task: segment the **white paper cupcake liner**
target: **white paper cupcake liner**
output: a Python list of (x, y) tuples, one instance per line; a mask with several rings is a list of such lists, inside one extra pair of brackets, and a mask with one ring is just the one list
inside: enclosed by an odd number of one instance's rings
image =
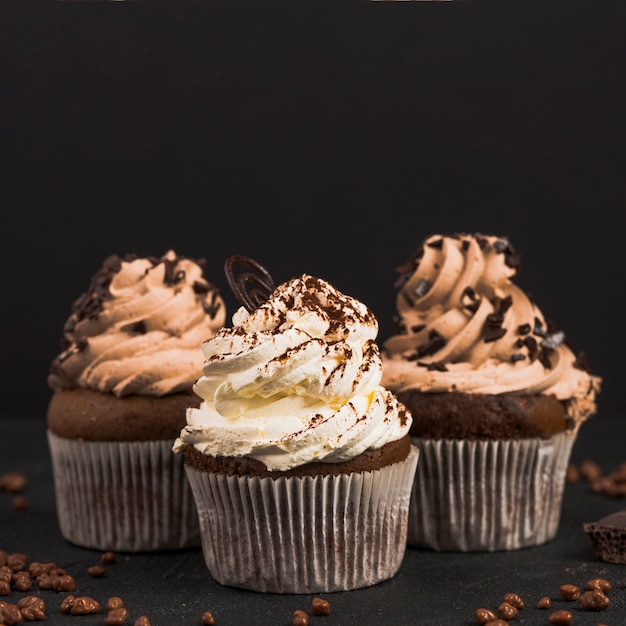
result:
[(171, 452), (174, 440), (138, 442), (84, 442), (63, 438), (48, 430), (48, 439), (53, 468), (58, 521), (62, 535), (67, 540), (80, 546), (99, 549), (135, 552), (176, 549), (200, 545), (200, 530), (194, 499), (185, 474), (182, 457)]
[(307, 593), (341, 591), (370, 586), (394, 576), (401, 564), (405, 551), (410, 494), (418, 458), (418, 450), (413, 446), (406, 460), (375, 471), (334, 476), (273, 478), (229, 476), (199, 471), (189, 466), (185, 467), (195, 498), (199, 514), (204, 558), (211, 575), (221, 584), (263, 592), (284, 593)]
[(409, 546), (445, 551), (486, 551), (509, 550), (542, 544), (554, 538), (558, 530), (561, 512), (566, 470), (576, 433), (562, 432), (548, 439), (498, 440), (486, 441), (411, 439), (420, 448), (420, 460), (411, 497), (407, 542)]

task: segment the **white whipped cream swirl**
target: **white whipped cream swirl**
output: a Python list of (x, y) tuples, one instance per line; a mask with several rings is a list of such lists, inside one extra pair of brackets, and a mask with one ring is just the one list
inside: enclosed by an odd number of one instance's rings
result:
[(203, 400), (199, 408), (188, 408), (187, 423), (174, 447), (179, 452), (187, 443), (208, 456), (248, 456), (263, 462), (269, 470), (286, 470), (313, 461), (338, 462), (352, 459), (368, 449), (376, 449), (407, 434), (412, 419), (392, 393), (381, 386), (382, 364), (377, 344), (378, 322), (366, 305), (340, 292), (323, 280), (305, 274), (277, 287), (267, 301), (251, 313), (242, 307), (233, 316), (233, 328), (224, 328), (201, 346), (206, 359), (194, 390)]

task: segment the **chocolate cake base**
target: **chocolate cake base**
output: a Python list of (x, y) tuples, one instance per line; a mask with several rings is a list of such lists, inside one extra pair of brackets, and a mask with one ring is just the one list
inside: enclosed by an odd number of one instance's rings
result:
[(395, 392), (397, 397), (410, 411), (413, 417), (411, 436), (429, 439), (465, 439), (469, 440), (547, 438), (559, 432), (571, 429), (574, 425), (567, 417), (564, 403), (551, 396), (502, 394), (495, 395), (454, 392), (440, 393), (424, 393), (413, 390)]
[(368, 450), (351, 460), (336, 463), (324, 462), (310, 462), (286, 471), (269, 471), (263, 463), (250, 457), (216, 457), (203, 454), (191, 446), (187, 446), (184, 451), (184, 463), (202, 472), (216, 473), (226, 475), (270, 477), (275, 478), (297, 476), (297, 477), (335, 475), (376, 470), (381, 468), (406, 459), (410, 451), (410, 436), (406, 435), (400, 439), (386, 444), (380, 449)]
[(193, 391), (177, 393), (159, 397), (131, 395), (119, 398), (113, 394), (80, 388), (57, 390), (49, 402), (47, 414), (47, 423), (51, 431), (62, 437), (90, 441), (154, 441), (175, 439), (186, 424), (186, 407), (198, 407), (201, 400)]

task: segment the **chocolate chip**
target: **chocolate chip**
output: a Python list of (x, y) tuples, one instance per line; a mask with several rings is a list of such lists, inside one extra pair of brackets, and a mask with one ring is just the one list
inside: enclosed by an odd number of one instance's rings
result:
[(23, 618), (19, 607), (15, 604), (9, 603), (4, 601), (0, 601), (0, 624), (7, 626), (14, 626), (22, 622)]
[(558, 610), (553, 613), (548, 617), (548, 621), (550, 625), (557, 626), (568, 626), (572, 623), (573, 619), (573, 615), (570, 611), (564, 610)]
[(201, 619), (201, 623), (205, 626), (212, 626), (216, 623), (213, 614), (209, 611), (205, 611), (202, 615)]
[(88, 574), (93, 577), (103, 577), (106, 573), (107, 570), (101, 565), (95, 565), (88, 568), (87, 571)]
[(307, 613), (298, 609), (293, 612), (292, 626), (307, 626), (309, 623), (309, 618)]
[(24, 620), (29, 621), (40, 621), (46, 619), (45, 608), (45, 604), (44, 600), (34, 595), (30, 595), (22, 598), (16, 603), (21, 613)]
[(603, 610), (610, 605), (610, 601), (604, 592), (599, 589), (592, 589), (584, 592), (580, 597), (580, 604), (584, 610)]
[(580, 596), (580, 589), (576, 585), (570, 584), (564, 584), (559, 587), (559, 592), (562, 598), (567, 601), (572, 601), (577, 600)]
[(518, 609), (508, 602), (504, 601), (498, 606), (497, 613), (498, 617), (507, 621), (510, 621), (518, 615)]
[(475, 614), (475, 620), (477, 624), (484, 625), (494, 621), (496, 617), (495, 613), (489, 609), (483, 607), (476, 609)]
[(29, 573), (26, 571), (19, 571), (14, 574), (13, 579), (13, 584), (16, 590), (21, 591), (27, 591), (31, 589), (32, 585), (32, 580)]
[(543, 596), (538, 602), (536, 606), (537, 609), (547, 609), (551, 608), (551, 599), (547, 596)]
[(147, 616), (143, 615), (135, 619), (134, 626), (151, 626), (150, 622)]
[(27, 481), (26, 476), (20, 472), (9, 472), (4, 474), (0, 475), (0, 492), (2, 491), (12, 493), (17, 493), (21, 491), (25, 488)]
[(607, 579), (595, 578), (587, 581), (586, 585), (586, 589), (589, 590), (599, 589), (605, 593), (605, 594), (612, 590), (612, 586), (611, 584)]
[(98, 613), (100, 612), (100, 605), (94, 598), (87, 596), (79, 596), (73, 600), (73, 602), (68, 612), (73, 615), (84, 615)]
[(116, 558), (114, 552), (110, 551), (106, 551), (101, 555), (100, 559), (101, 563), (106, 564), (112, 564), (116, 562)]
[(104, 622), (105, 626), (118, 626), (123, 624), (127, 621), (128, 617), (128, 613), (127, 609), (123, 607), (119, 607), (108, 611), (105, 617)]
[(515, 607), (516, 609), (520, 610), (524, 608), (524, 602), (520, 596), (516, 593), (508, 593), (503, 597), (503, 601), (508, 603)]
[(118, 608), (122, 608), (124, 607), (124, 603), (122, 599), (122, 598), (114, 596), (115, 597), (110, 597), (107, 602), (106, 608), (107, 612)]
[(311, 614), (318, 616), (325, 616), (330, 614), (330, 605), (328, 601), (318, 597), (314, 597), (311, 604)]

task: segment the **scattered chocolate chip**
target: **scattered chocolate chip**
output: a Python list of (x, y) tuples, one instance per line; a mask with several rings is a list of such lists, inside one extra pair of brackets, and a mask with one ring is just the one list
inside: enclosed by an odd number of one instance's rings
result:
[(551, 600), (548, 596), (543, 596), (538, 602), (536, 606), (537, 609), (547, 609), (551, 608)]
[(106, 573), (107, 572), (106, 568), (101, 565), (96, 565), (92, 566), (87, 569), (87, 573), (91, 576), (95, 578), (98, 577), (103, 577)]
[(0, 624), (7, 626), (14, 626), (22, 622), (23, 618), (20, 609), (16, 604), (0, 601)]
[(104, 622), (105, 626), (118, 626), (123, 624), (127, 621), (128, 617), (128, 610), (123, 607), (119, 607), (107, 611)]
[(483, 626), (489, 623), (495, 621), (496, 617), (495, 613), (489, 609), (481, 607), (481, 608), (476, 609), (475, 614), (475, 621), (479, 624)]
[(65, 574), (58, 576), (52, 576), (52, 588), (57, 591), (64, 591), (62, 592), (72, 591), (76, 590), (76, 583), (74, 578), (69, 575)]
[(119, 608), (123, 608), (124, 606), (124, 601), (119, 597), (115, 596), (109, 598), (106, 605), (106, 610), (109, 611)]
[(518, 615), (518, 609), (508, 602), (504, 601), (498, 607), (497, 612), (498, 618), (510, 621)]
[(150, 622), (147, 616), (143, 615), (137, 618), (134, 623), (134, 626), (151, 626)]
[(570, 584), (564, 584), (559, 587), (559, 592), (562, 598), (567, 601), (572, 601), (577, 600), (580, 596), (580, 589), (576, 585)]
[(557, 626), (568, 626), (572, 623), (573, 619), (573, 615), (570, 611), (564, 610), (558, 610), (553, 613), (548, 617), (548, 621), (550, 625)]
[(309, 623), (309, 618), (307, 613), (298, 609), (293, 612), (292, 626), (307, 626)]
[(567, 467), (565, 479), (567, 484), (575, 484), (579, 482), (581, 477), (580, 471), (575, 465), (570, 463)]
[(60, 611), (63, 613), (69, 613), (75, 601), (75, 596), (74, 596), (70, 594), (64, 598), (60, 606)]
[(520, 610), (524, 608), (524, 602), (520, 596), (516, 593), (508, 593), (503, 596), (503, 601), (508, 603), (515, 607), (516, 609)]
[(324, 616), (329, 615), (331, 611), (329, 602), (319, 597), (314, 597), (311, 604), (311, 614), (318, 616)]
[(116, 562), (116, 560), (115, 553), (111, 551), (106, 551), (101, 555), (100, 560), (102, 564), (112, 564)]
[(100, 604), (94, 599), (88, 596), (79, 596), (74, 599), (69, 611), (70, 614), (75, 615), (84, 615), (98, 613), (100, 612)]
[(205, 611), (202, 615), (201, 619), (201, 623), (205, 626), (212, 626), (216, 623), (213, 614), (209, 611)]
[(586, 585), (586, 589), (589, 590), (599, 589), (605, 593), (605, 594), (612, 590), (612, 586), (611, 584), (607, 579), (595, 578), (587, 581)]
[(23, 495), (17, 495), (13, 498), (12, 505), (13, 509), (18, 510), (27, 510), (29, 507), (27, 498)]
[(580, 597), (580, 604), (584, 610), (596, 610), (598, 611), (603, 610), (610, 605), (610, 600), (602, 590), (598, 589), (592, 589), (584, 592)]
[(29, 560), (28, 556), (22, 553), (10, 553), (7, 557), (6, 565), (14, 571), (12, 572), (27, 570)]
[(40, 621), (46, 619), (45, 608), (45, 600), (33, 595), (22, 597), (17, 603), (17, 605), (25, 621)]
[(2, 491), (10, 493), (17, 493), (21, 491), (25, 488), (27, 482), (26, 477), (22, 472), (9, 472), (4, 474), (0, 475), (0, 492)]
[(17, 572), (13, 575), (13, 584), (16, 590), (21, 591), (29, 591), (32, 587), (32, 580), (30, 574), (26, 571), (22, 570)]

